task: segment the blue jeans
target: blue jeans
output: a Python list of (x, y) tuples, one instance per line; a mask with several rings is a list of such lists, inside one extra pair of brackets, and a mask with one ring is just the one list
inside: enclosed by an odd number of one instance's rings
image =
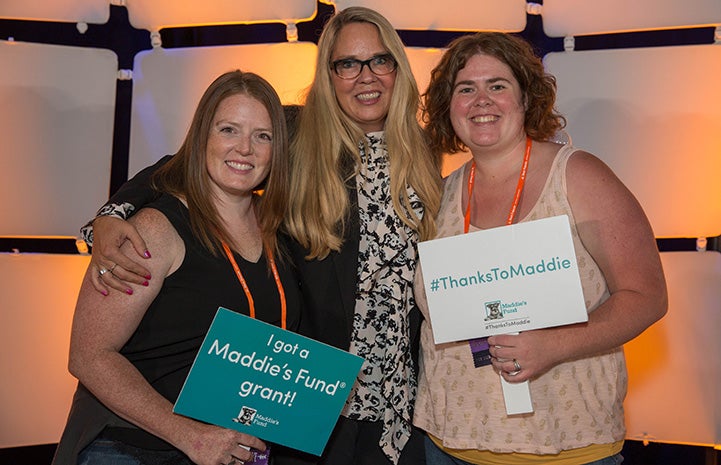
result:
[(97, 439), (83, 449), (78, 458), (78, 465), (192, 465), (192, 462), (181, 452), (177, 450), (147, 450), (128, 445), (121, 442), (105, 439)]
[[(447, 454), (435, 445), (435, 443), (429, 438), (425, 437), (426, 461), (427, 465), (473, 465), (473, 464), (451, 456)], [(620, 465), (623, 461), (621, 454), (618, 454), (595, 461), (583, 465)]]

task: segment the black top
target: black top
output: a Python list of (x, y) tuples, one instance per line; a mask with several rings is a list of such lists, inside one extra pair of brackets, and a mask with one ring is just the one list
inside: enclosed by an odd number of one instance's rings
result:
[[(120, 351), (144, 376), (157, 391), (172, 402), (176, 400), (191, 366), (219, 306), (244, 314), (249, 315), (248, 299), (226, 255), (213, 256), (192, 234), (188, 210), (176, 197), (165, 194), (145, 207), (157, 209), (167, 217), (185, 244), (185, 256), (180, 267), (165, 279), (161, 290), (142, 318), (136, 331)], [(281, 325), (281, 311), (279, 291), (263, 254), (257, 263), (250, 262), (235, 253), (235, 259), (248, 285), (255, 304), (257, 319), (279, 326)], [(297, 331), (300, 315), (300, 293), (292, 268), (277, 260), (278, 271), (284, 288), (287, 304), (287, 329)]]
[[(134, 333), (120, 351), (140, 372), (157, 391), (171, 402), (175, 402), (219, 306), (248, 315), (249, 309), (247, 298), (226, 255), (213, 256), (191, 233), (188, 209), (176, 198), (167, 194), (161, 194), (145, 207), (157, 209), (167, 217), (185, 244), (185, 257), (179, 268), (164, 280), (161, 290), (146, 312)], [(74, 396), (70, 414), (53, 463), (57, 465), (76, 463), (78, 453), (98, 436), (119, 440), (135, 446), (151, 449), (170, 449), (172, 446), (146, 431), (135, 428), (110, 411), (80, 384)], [(256, 263), (248, 262), (236, 253), (235, 258), (252, 294), (258, 319), (280, 326), (281, 315), (279, 294), (275, 280), (263, 257)], [(298, 331), (302, 304), (297, 278), (289, 261), (276, 260), (287, 303), (287, 330)]]

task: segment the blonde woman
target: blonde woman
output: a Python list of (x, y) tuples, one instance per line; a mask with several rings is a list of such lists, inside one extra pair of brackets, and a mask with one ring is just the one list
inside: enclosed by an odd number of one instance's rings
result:
[(329, 20), (320, 39), (315, 77), (300, 115), (298, 132), (291, 146), (291, 180), (289, 213), (285, 227), (299, 245), (294, 250), (306, 305), (301, 331), (364, 357), (366, 362), (322, 463), (337, 464), (423, 463), (419, 440), (410, 423), (416, 386), (415, 359), (420, 318), (411, 289), (416, 260), (416, 242), (435, 235), (434, 218), (440, 199), (439, 161), (430, 153), (417, 119), (419, 95), (401, 40), (388, 21), (376, 11), (352, 6)]

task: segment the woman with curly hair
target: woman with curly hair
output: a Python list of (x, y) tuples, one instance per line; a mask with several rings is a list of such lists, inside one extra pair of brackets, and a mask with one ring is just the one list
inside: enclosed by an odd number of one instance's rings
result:
[[(414, 424), (427, 431), (426, 448), (428, 464), (519, 464), (610, 465), (620, 463), (625, 433), (623, 407), (627, 378), (622, 346), (664, 315), (668, 306), (665, 281), (652, 229), (639, 203), (607, 166), (589, 152), (548, 141), (566, 122), (555, 109), (556, 80), (544, 72), (542, 63), (525, 40), (504, 33), (480, 33), (455, 39), (434, 70), (425, 97), (425, 121), (433, 150), (450, 154), (467, 147), (473, 159), (447, 177), (437, 225), (439, 238), (561, 215), (569, 217), (589, 322), (528, 331), (515, 335), (496, 335), (488, 338), (492, 364), (476, 368), (468, 341), (435, 345), (430, 319), (422, 324), (422, 359)], [(534, 412), (507, 416), (499, 375), (509, 383), (529, 381)], [(416, 297), (423, 314), (429, 314), (420, 271), (416, 278)]]

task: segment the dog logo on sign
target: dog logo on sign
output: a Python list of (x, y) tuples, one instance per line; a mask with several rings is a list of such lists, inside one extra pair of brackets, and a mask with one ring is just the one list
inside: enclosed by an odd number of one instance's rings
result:
[(243, 406), (240, 412), (236, 418), (232, 418), (234, 422), (239, 423), (243, 425), (251, 425), (256, 415), (257, 410), (249, 407)]
[(485, 303), (485, 307), (486, 315), (485, 321), (503, 319), (503, 313), (501, 309), (501, 301), (495, 301), (493, 302), (489, 302)]

